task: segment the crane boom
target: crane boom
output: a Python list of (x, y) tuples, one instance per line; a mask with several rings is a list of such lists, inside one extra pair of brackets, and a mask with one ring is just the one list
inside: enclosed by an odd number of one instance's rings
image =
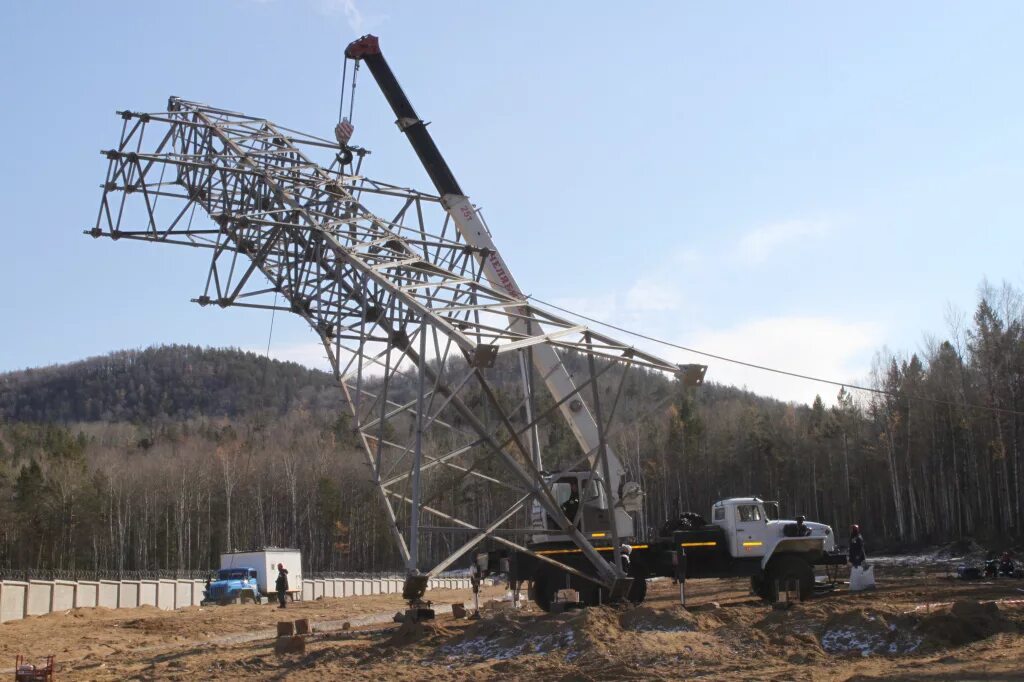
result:
[[(465, 241), (484, 253), (483, 274), (493, 287), (503, 290), (516, 299), (526, 300), (509, 267), (496, 247), (490, 233), (456, 179), (429, 132), (424, 121), (420, 119), (383, 55), (377, 36), (367, 35), (354, 41), (346, 48), (345, 57), (365, 63), (395, 114), (398, 127), (406, 136), (440, 195), (442, 204)], [(633, 520), (621, 503), (625, 473), (622, 463), (607, 441), (602, 428), (584, 401), (565, 400), (579, 390), (552, 345), (544, 343), (532, 346), (532, 361), (583, 451), (594, 466), (601, 465), (607, 493), (615, 513), (611, 515), (611, 531), (614, 539), (634, 535)], [(529, 334), (537, 332), (538, 323), (525, 308), (509, 312), (509, 324), (513, 331)], [(537, 456), (538, 468), (543, 468)]]

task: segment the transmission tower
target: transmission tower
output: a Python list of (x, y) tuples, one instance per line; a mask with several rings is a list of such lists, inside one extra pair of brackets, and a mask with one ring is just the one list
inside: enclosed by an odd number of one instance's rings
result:
[[(318, 336), (342, 392), (365, 460), (368, 478), (379, 490), (379, 500), (408, 577), (406, 597), (415, 598), (426, 578), (444, 571), (484, 540), (529, 554), (535, 519), (546, 514), (593, 564), (601, 584), (609, 585), (622, 576), (562, 512), (543, 471), (540, 434), (544, 424), (564, 420), (581, 441), (596, 443), (560, 467), (607, 467), (610, 437), (623, 389), (632, 367), (679, 375), (681, 367), (533, 305), (516, 290), (495, 286), (483, 275), (494, 249), (476, 247), (454, 225), (440, 197), (378, 181), (362, 174), (365, 150), (284, 128), (264, 119), (171, 97), (166, 112), (117, 112), (124, 121), (118, 145), (104, 153), (109, 162), (93, 236), (191, 246), (209, 250), (209, 271), (201, 294), (192, 300), (202, 306), (288, 311), (303, 318)], [(440, 559), (427, 562), (426, 534), (457, 538)], [(544, 385), (554, 377), (569, 387), (554, 401)], [(501, 373), (517, 375), (518, 392), (495, 380)], [(582, 440), (578, 423), (592, 423), (596, 440)], [(534, 556), (593, 580), (559, 561), (557, 555)], [(537, 367), (538, 348), (558, 362)]]

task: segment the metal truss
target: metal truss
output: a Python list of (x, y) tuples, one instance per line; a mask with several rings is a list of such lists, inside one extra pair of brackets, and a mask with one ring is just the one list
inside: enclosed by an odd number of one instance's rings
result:
[[(319, 336), (344, 396), (397, 547), (410, 576), (436, 575), (485, 539), (528, 553), (578, 575), (582, 574), (550, 557), (531, 552), (521, 540), (530, 505), (538, 503), (595, 566), (598, 580), (610, 586), (618, 573), (561, 511), (540, 469), (540, 432), (565, 409), (594, 411), (604, 445), (630, 367), (677, 373), (680, 367), (561, 317), (490, 285), (481, 273), (489, 250), (470, 247), (454, 227), (436, 196), (376, 181), (360, 173), (366, 150), (342, 151), (331, 141), (287, 129), (262, 119), (171, 97), (166, 113), (119, 112), (124, 124), (117, 148), (104, 152), (109, 162), (98, 219), (90, 235), (200, 247), (210, 251), (210, 266), (203, 293), (193, 300), (203, 306), (236, 306), (287, 311), (302, 317)], [(531, 361), (534, 348), (545, 343), (575, 369), (575, 391), (557, 402), (542, 400), (543, 383)], [(436, 564), (424, 565), (424, 533), (461, 531), (464, 540)], [(513, 393), (495, 378), (511, 373), (521, 380)], [(581, 452), (575, 464), (598, 465), (593, 452)]]

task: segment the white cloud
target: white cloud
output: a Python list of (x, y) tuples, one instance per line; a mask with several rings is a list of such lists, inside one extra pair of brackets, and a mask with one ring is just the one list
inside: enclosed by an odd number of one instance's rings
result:
[[(874, 325), (823, 317), (775, 317), (747, 321), (728, 329), (706, 330), (695, 335), (688, 345), (696, 349), (757, 364), (827, 379), (860, 383), (870, 370), (870, 355), (881, 343), (880, 330)], [(681, 361), (709, 364), (708, 381), (745, 387), (759, 394), (772, 396), (783, 400), (810, 403), (818, 393), (828, 404), (833, 402), (839, 387), (772, 373), (677, 351), (672, 354)]]
[(677, 309), (681, 303), (681, 299), (678, 289), (670, 283), (670, 278), (645, 276), (637, 280), (627, 291), (624, 297), (627, 308), (632, 312), (661, 312)]
[(749, 264), (755, 264), (764, 262), (780, 249), (795, 242), (820, 237), (831, 231), (831, 225), (825, 221), (802, 220), (789, 220), (762, 225), (744, 234), (739, 240), (736, 256), (742, 261)]
[(354, 34), (361, 35), (371, 30), (388, 19), (388, 14), (364, 14), (362, 3), (358, 3), (354, 0), (315, 0), (315, 7), (321, 14), (329, 16), (343, 14), (350, 28)]
[(363, 30), (364, 24), (363, 14), (357, 6), (355, 0), (328, 0), (328, 4), (340, 5), (341, 9), (345, 16), (350, 28), (357, 34), (361, 34)]

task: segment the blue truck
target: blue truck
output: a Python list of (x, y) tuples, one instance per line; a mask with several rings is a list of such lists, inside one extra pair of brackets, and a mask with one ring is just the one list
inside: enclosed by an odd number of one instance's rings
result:
[(217, 574), (216, 580), (208, 580), (204, 594), (204, 598), (201, 602), (202, 605), (214, 604), (225, 605), (235, 603), (253, 602), (259, 604), (262, 598), (257, 578), (257, 570), (252, 567), (234, 567), (220, 569)]

